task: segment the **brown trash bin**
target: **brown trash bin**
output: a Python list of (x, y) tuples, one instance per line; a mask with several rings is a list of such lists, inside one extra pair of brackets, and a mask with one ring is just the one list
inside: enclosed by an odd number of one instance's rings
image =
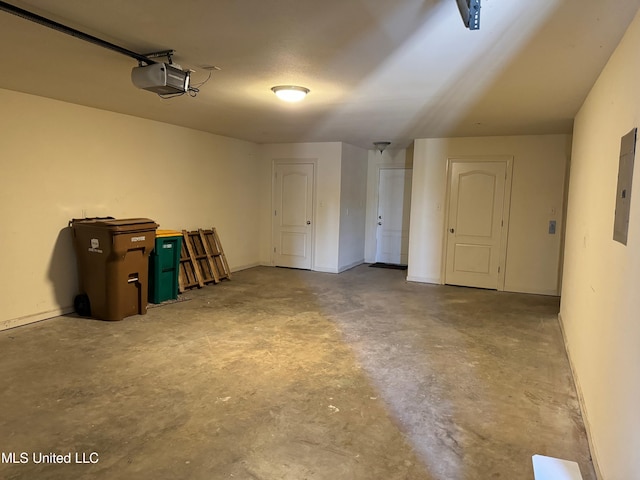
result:
[(158, 226), (154, 221), (146, 218), (116, 219), (109, 217), (105, 218), (73, 219), (69, 223), (72, 228), (78, 264), (79, 278), (81, 294), (75, 297), (74, 305), (78, 314), (104, 320), (120, 320), (131, 315), (146, 314), (148, 295), (148, 261), (155, 244), (155, 232)]

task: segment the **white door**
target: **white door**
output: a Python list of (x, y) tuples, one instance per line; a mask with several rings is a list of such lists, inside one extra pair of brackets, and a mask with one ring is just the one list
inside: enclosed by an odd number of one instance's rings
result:
[(501, 249), (506, 248), (506, 244), (503, 240), (503, 211), (505, 207), (505, 191), (507, 168), (507, 163), (500, 161), (464, 162), (452, 161), (450, 168), (450, 185), (445, 283), (449, 284), (494, 289), (498, 288)]
[(380, 169), (378, 193), (377, 239), (376, 262), (407, 265), (408, 260), (408, 247), (411, 192), (412, 170), (399, 168)]
[(312, 239), (314, 164), (306, 163), (289, 164), (275, 164), (273, 198), (274, 202), (273, 223), (273, 243), (274, 265), (279, 266), (304, 269), (311, 269), (312, 263)]

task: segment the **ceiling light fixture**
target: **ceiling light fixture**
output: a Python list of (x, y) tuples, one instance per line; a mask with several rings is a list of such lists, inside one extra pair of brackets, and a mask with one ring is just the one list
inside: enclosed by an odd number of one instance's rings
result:
[(389, 146), (391, 142), (385, 141), (376, 141), (378, 142), (373, 142), (374, 145), (378, 151), (382, 154), (385, 149)]
[(271, 89), (281, 100), (289, 102), (297, 102), (302, 100), (311, 91), (307, 88), (299, 86), (287, 85), (273, 86)]

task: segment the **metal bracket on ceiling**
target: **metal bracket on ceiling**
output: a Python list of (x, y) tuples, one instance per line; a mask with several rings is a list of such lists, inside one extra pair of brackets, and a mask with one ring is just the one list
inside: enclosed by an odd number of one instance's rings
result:
[(150, 59), (166, 57), (167, 59), (167, 63), (171, 65), (173, 64), (172, 58), (173, 54), (174, 56), (175, 50), (171, 49), (167, 50), (166, 50), (155, 52), (154, 52), (143, 54), (143, 56)]
[(463, 21), (465, 26), (470, 30), (478, 30), (480, 27), (480, 16), (481, 0), (456, 0)]

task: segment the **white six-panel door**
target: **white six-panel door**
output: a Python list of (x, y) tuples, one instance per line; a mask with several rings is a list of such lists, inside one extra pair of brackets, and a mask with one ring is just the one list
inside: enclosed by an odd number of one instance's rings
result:
[(506, 246), (503, 238), (506, 183), (507, 179), (507, 161), (473, 161), (467, 162), (455, 161), (450, 163), (449, 204), (449, 211), (447, 229), (447, 247), (445, 277), (446, 284), (495, 289), (499, 288), (500, 266), (500, 259)]
[(312, 265), (313, 197), (314, 175), (314, 163), (296, 163), (278, 164), (274, 165), (274, 177), (273, 200), (274, 204), (273, 219), (273, 253), (274, 265), (279, 266), (304, 269), (311, 269)]

